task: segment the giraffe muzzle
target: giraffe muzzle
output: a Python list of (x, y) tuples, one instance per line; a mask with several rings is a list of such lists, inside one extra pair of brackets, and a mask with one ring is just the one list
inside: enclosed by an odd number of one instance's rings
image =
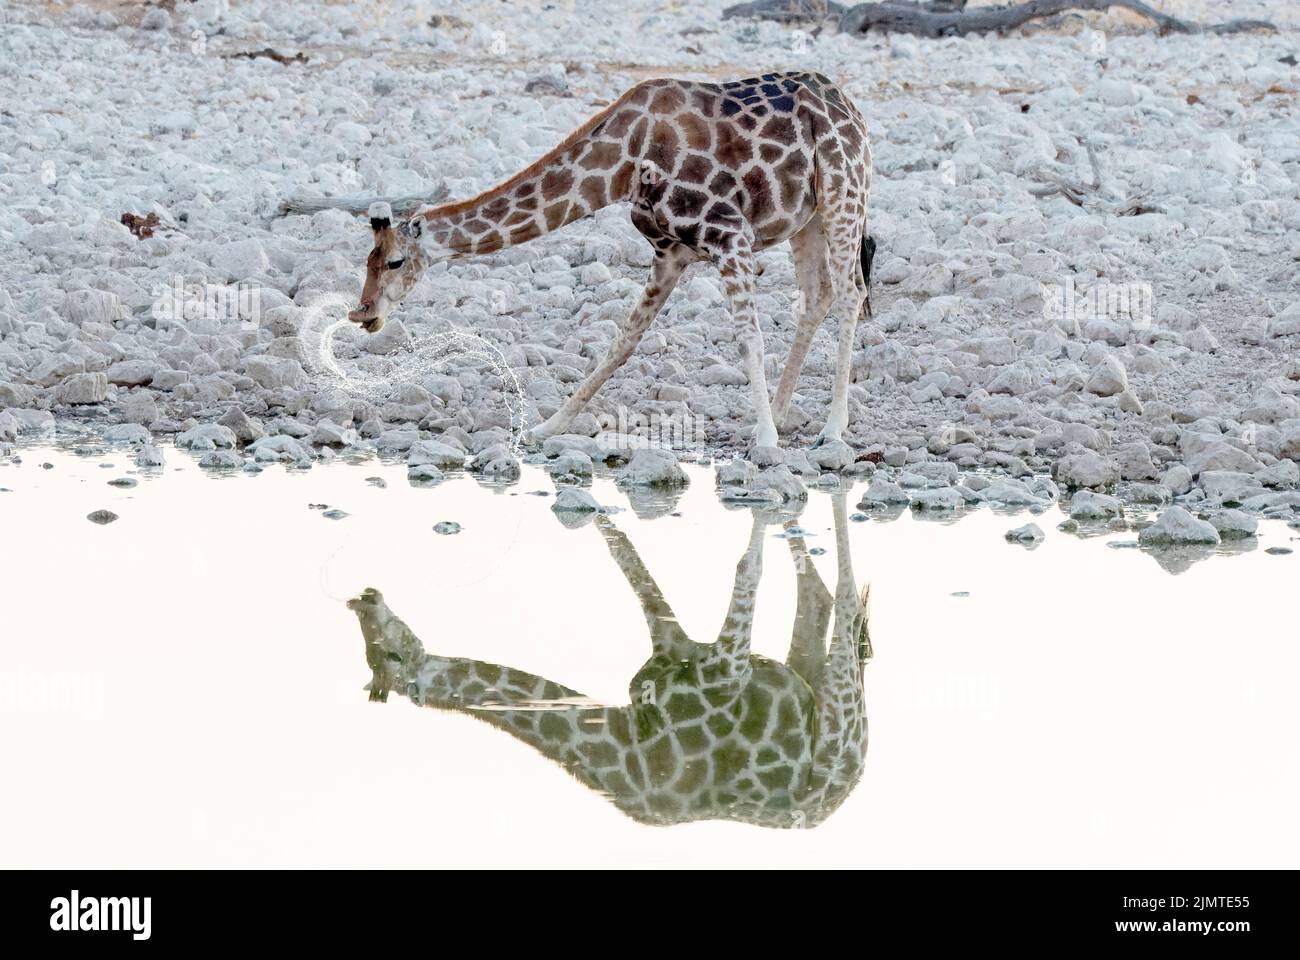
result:
[(381, 329), (384, 323), (384, 318), (376, 313), (374, 302), (364, 302), (355, 309), (346, 314), (349, 321), (360, 325), (362, 329), (370, 333), (376, 333)]

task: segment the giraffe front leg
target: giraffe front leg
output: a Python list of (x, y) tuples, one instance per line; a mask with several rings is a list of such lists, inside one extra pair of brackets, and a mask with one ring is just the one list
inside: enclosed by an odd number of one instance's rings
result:
[(728, 251), (717, 258), (719, 270), (732, 305), (739, 351), (750, 386), (756, 421), (754, 440), (754, 447), (777, 447), (778, 435), (771, 409), (764, 370), (764, 346), (755, 303), (755, 272), (750, 243), (747, 238), (741, 236), (736, 238)]
[(629, 539), (608, 517), (598, 516), (594, 524), (603, 536), (612, 557), (640, 602), (651, 636), (653, 655), (684, 659), (689, 655), (693, 645), (657, 584)]
[(676, 246), (657, 253), (651, 269), (651, 274), (641, 300), (631, 313), (625, 326), (611, 345), (605, 357), (564, 403), (557, 412), (543, 423), (529, 430), (525, 437), (526, 442), (536, 443), (564, 431), (606, 381), (626, 362), (657, 315), (693, 256), (685, 247)]

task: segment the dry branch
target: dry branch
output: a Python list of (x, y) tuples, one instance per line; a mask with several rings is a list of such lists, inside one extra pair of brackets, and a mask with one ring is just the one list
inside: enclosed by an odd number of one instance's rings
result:
[[(846, 33), (866, 33), (872, 31), (907, 33), (934, 38), (1014, 29), (1030, 21), (1073, 11), (1103, 11), (1113, 7), (1124, 8), (1153, 21), (1162, 35), (1173, 32), (1226, 34), (1254, 30), (1277, 30), (1269, 21), (1238, 19), (1216, 24), (1200, 24), (1183, 20), (1158, 11), (1141, 0), (1029, 0), (1021, 4), (966, 9), (966, 0), (881, 0), (881, 2), (860, 3), (844, 11), (839, 21), (839, 31)], [(722, 17), (742, 16), (788, 22), (811, 19), (812, 9), (820, 0), (755, 0), (725, 9)]]
[(1162, 208), (1154, 204), (1145, 196), (1133, 197), (1117, 202), (1113, 198), (1121, 196), (1104, 181), (1095, 149), (1091, 143), (1081, 142), (1088, 156), (1092, 173), (1091, 182), (1073, 179), (1055, 170), (1041, 167), (1034, 172), (1038, 179), (1045, 182), (1038, 186), (1028, 188), (1031, 195), (1041, 198), (1060, 196), (1078, 207), (1090, 206), (1102, 212), (1118, 216), (1132, 216), (1144, 213), (1165, 212)]
[(933, 38), (1014, 29), (1032, 20), (1072, 11), (1104, 11), (1113, 6), (1126, 9), (1154, 21), (1162, 35), (1172, 32), (1225, 34), (1259, 29), (1276, 30), (1274, 25), (1266, 21), (1237, 19), (1223, 23), (1205, 25), (1184, 21), (1156, 10), (1140, 0), (1033, 0), (1015, 5), (953, 10), (951, 3), (935, 2), (923, 4), (898, 0), (886, 0), (876, 3), (861, 3), (847, 10), (840, 20), (840, 31), (847, 33), (864, 33), (873, 29), (888, 32), (910, 33)]
[(752, 2), (739, 3), (723, 9), (722, 19), (742, 17), (773, 20), (784, 23), (798, 23), (842, 18), (847, 8), (833, 0), (752, 0)]
[(287, 65), (295, 63), (305, 63), (309, 62), (309, 57), (301, 52), (288, 56), (282, 54), (270, 47), (266, 47), (259, 50), (246, 51), (223, 55), (227, 59), (248, 59), (265, 58), (270, 59), (282, 65)]
[(447, 187), (443, 183), (429, 193), (417, 195), (407, 195), (399, 197), (355, 196), (337, 198), (297, 195), (281, 201), (277, 209), (277, 216), (296, 214), (312, 214), (328, 209), (338, 209), (357, 215), (364, 215), (373, 203), (387, 202), (398, 217), (413, 213), (421, 207), (441, 201), (448, 195)]

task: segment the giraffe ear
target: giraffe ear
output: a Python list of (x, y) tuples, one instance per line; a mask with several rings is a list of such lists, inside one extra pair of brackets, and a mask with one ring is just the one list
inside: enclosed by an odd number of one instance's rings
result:
[(664, 182), (667, 178), (659, 166), (649, 159), (641, 159), (637, 164), (637, 180), (643, 188), (649, 188)]
[(660, 167), (652, 161), (644, 159), (637, 162), (637, 174), (636, 195), (642, 202), (652, 205), (660, 201), (667, 188), (668, 179)]

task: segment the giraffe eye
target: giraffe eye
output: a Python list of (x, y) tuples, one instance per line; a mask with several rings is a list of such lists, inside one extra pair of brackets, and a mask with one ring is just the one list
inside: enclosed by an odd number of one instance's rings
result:
[(393, 271), (402, 267), (406, 259), (401, 259), (392, 260), (387, 262), (387, 267)]

